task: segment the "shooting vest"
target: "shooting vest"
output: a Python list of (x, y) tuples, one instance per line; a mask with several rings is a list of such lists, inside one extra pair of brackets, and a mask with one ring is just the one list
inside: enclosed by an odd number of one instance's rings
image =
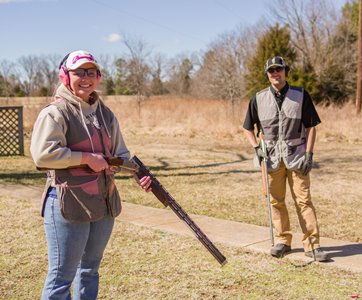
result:
[(286, 167), (293, 170), (300, 169), (303, 162), (306, 149), (306, 139), (305, 128), (302, 121), (303, 89), (294, 86), (290, 86), (280, 109), (270, 88), (270, 87), (263, 90), (256, 94), (258, 112), (261, 128), (267, 149), (269, 158), (268, 163), (268, 167), (271, 171), (279, 168), (282, 159)]
[[(113, 172), (107, 169), (103, 171), (96, 173), (86, 168), (73, 168), (69, 169), (53, 170), (47, 172), (47, 181), (43, 197), (43, 206), (42, 215), (44, 215), (44, 210), (46, 198), (46, 194), (50, 186), (55, 186), (62, 214), (65, 219), (74, 222), (87, 222), (100, 220), (107, 215), (114, 217), (118, 216), (121, 211), (121, 204), (119, 194), (115, 185)], [(66, 137), (67, 145), (72, 151), (89, 152), (93, 152), (92, 145), (89, 137), (81, 119), (80, 109), (77, 105), (63, 99), (59, 99), (51, 105), (56, 105), (58, 109), (62, 114), (67, 125)], [(108, 157), (112, 156), (110, 152), (111, 146), (111, 139), (107, 134), (103, 122), (110, 124), (114, 116), (108, 108), (99, 101), (96, 114), (100, 124), (100, 129), (95, 128), (92, 124), (86, 124), (92, 141), (95, 153), (101, 153)], [(99, 112), (102, 108), (102, 114)]]

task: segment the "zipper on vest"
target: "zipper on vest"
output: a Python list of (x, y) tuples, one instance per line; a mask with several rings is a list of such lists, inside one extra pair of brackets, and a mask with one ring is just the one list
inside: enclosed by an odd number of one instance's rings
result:
[[(106, 170), (104, 170), (103, 169), (102, 174), (104, 178), (106, 187), (106, 191), (107, 191), (105, 200), (107, 208), (109, 215), (113, 217), (109, 201), (109, 183), (107, 179)], [(96, 128), (99, 138), (101, 142), (102, 152), (104, 156), (106, 152), (105, 150), (105, 147), (103, 137), (101, 130), (101, 129)]]

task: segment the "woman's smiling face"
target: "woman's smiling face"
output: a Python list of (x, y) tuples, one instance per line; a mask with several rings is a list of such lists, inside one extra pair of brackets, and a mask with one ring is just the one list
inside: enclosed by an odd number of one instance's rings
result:
[(98, 85), (97, 74), (97, 70), (94, 65), (95, 64), (89, 63), (85, 63), (79, 68), (74, 70), (70, 70), (69, 73), (70, 84), (69, 85), (72, 91), (76, 96), (80, 97), (83, 101), (88, 102), (90, 94), (95, 91)]

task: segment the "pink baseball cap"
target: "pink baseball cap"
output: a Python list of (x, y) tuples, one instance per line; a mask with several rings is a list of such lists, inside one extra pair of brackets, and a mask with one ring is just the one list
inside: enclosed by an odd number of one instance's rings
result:
[(81, 50), (77, 50), (70, 53), (66, 61), (65, 65), (68, 71), (69, 70), (74, 70), (80, 67), (84, 64), (88, 63), (92, 63), (97, 69), (101, 69), (100, 68), (97, 62), (93, 56), (93, 55), (86, 51)]

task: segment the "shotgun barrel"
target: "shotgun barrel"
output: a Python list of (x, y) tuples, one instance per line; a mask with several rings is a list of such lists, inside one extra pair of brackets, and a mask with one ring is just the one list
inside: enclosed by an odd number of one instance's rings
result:
[[(268, 171), (267, 162), (267, 158), (263, 158), (261, 169), (262, 171), (263, 189), (265, 197), (266, 197), (267, 201), (268, 208), (269, 222), (270, 238), (272, 246), (274, 246), (274, 238), (273, 227), (272, 218), (271, 203), (269, 187)], [(267, 151), (265, 143), (263, 139), (261, 139), (261, 146), (262, 150), (266, 155)]]
[(138, 166), (138, 170), (135, 175), (139, 178), (146, 176), (150, 176), (152, 182), (151, 186), (152, 192), (157, 198), (165, 207), (169, 206), (174, 213), (187, 225), (198, 239), (204, 246), (214, 257), (222, 266), (228, 263), (226, 259), (217, 248), (190, 217), (162, 185), (150, 171), (141, 161), (137, 156), (133, 156), (132, 161)]

